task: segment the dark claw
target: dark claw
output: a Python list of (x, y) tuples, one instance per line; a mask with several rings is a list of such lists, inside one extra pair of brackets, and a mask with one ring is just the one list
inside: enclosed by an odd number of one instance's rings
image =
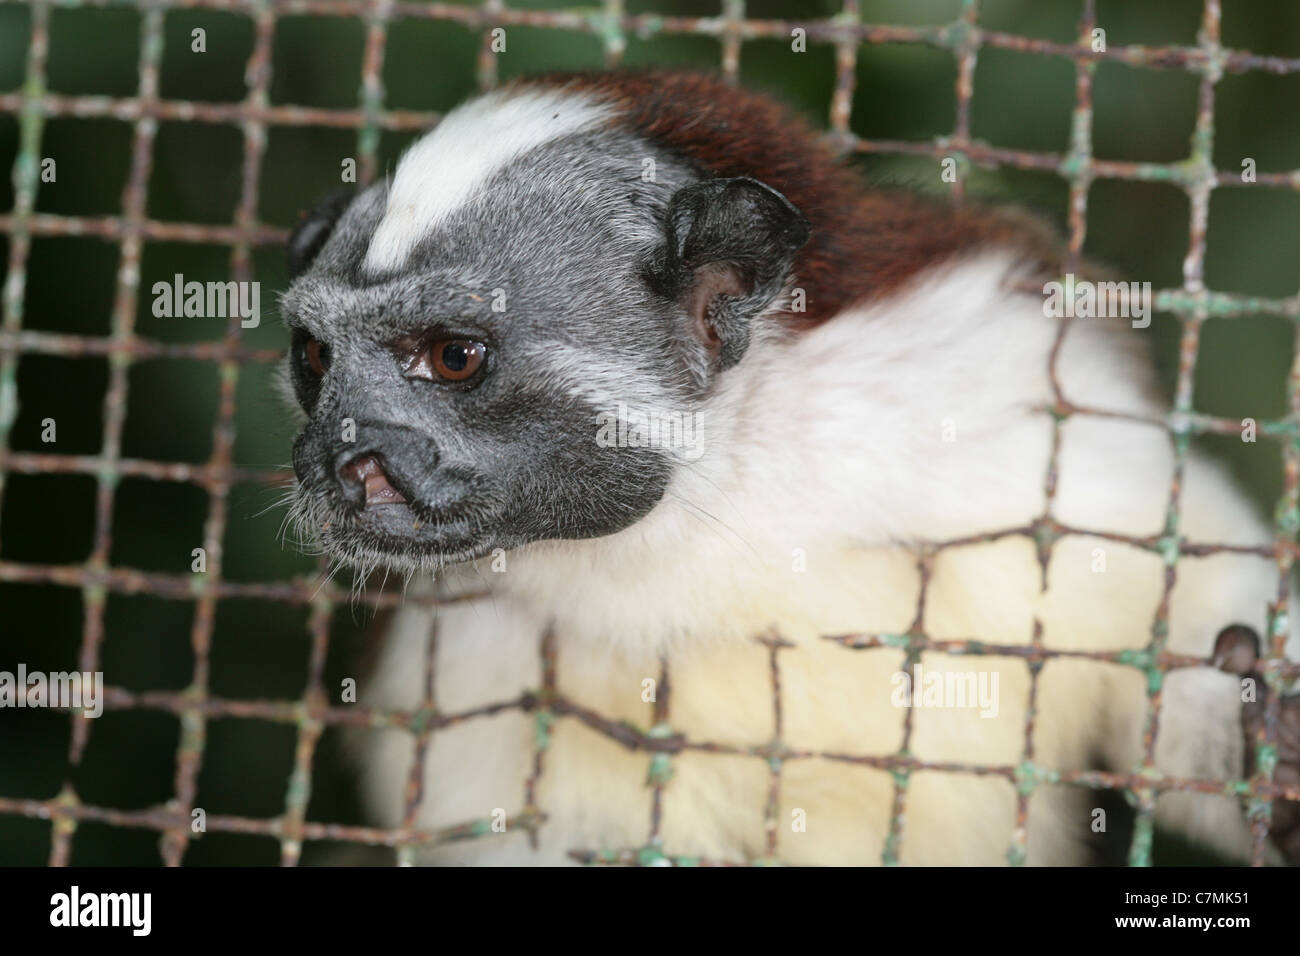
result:
[(1254, 629), (1244, 625), (1230, 625), (1222, 630), (1216, 638), (1214, 653), (1214, 664), (1221, 670), (1230, 673), (1245, 675), (1253, 670), (1260, 651), (1260, 639)]
[[(1254, 680), (1256, 700), (1243, 702), (1242, 724), (1246, 745), (1245, 773), (1249, 776), (1256, 770), (1256, 741), (1264, 735), (1266, 721), (1268, 690), (1263, 678), (1255, 668), (1261, 645), (1260, 638), (1252, 628), (1242, 625), (1231, 625), (1220, 632), (1215, 642), (1214, 663), (1220, 670)], [(1273, 777), (1275, 784), (1287, 786), (1300, 785), (1300, 694), (1279, 700), (1276, 734), (1277, 761)], [(1300, 801), (1279, 800), (1274, 803), (1270, 835), (1289, 864), (1300, 865)]]

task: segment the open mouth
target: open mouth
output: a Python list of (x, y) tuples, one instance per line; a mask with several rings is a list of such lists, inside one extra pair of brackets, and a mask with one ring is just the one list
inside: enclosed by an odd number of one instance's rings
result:
[(340, 469), (339, 475), (351, 501), (346, 515), (324, 527), (326, 541), (345, 553), (358, 548), (372, 555), (401, 560), (424, 557), (435, 557), (441, 560), (471, 560), (489, 552), (492, 546), (483, 540), (482, 533), (488, 518), (482, 506), (460, 500), (444, 505), (424, 503), (402, 489), (400, 481), (391, 477), (380, 456), (364, 453), (350, 461)]
[(407, 503), (407, 498), (393, 486), (376, 455), (362, 455), (349, 462), (341, 471), (341, 476), (346, 480), (364, 488), (364, 508), (380, 505)]

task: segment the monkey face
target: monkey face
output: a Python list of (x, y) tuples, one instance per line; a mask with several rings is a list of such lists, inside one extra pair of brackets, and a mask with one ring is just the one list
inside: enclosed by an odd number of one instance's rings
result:
[(330, 200), (299, 226), (290, 240), (291, 285), (280, 309), (293, 335), (286, 373), (307, 420), (292, 453), (298, 485), (294, 512), (304, 530), (334, 555), (366, 568), (431, 569), (535, 542), (609, 536), (638, 522), (664, 498), (678, 469), (695, 466), (710, 446), (702, 411), (717, 373), (740, 360), (749, 341), (751, 320), (781, 291), (794, 252), (807, 236), (807, 223), (783, 197), (753, 180), (694, 181), (665, 158), (659, 182), (628, 184), (624, 166), (638, 163), (615, 142), (553, 144), (534, 151), (527, 167), (504, 169), (471, 199), (441, 213), (436, 225), (402, 220), (410, 210), (429, 211), (409, 199), (401, 173), (353, 198)]
[[(324, 276), (297, 284), (286, 302), (294, 331), (287, 368), (298, 402), (309, 417), (293, 449), (298, 515), (333, 554), (362, 565), (377, 563), (402, 568), (468, 560), (533, 541), (592, 537), (617, 532), (649, 512), (663, 495), (671, 474), (670, 460), (656, 448), (596, 441), (602, 400), (575, 387), (564, 365), (596, 362), (597, 358), (564, 340), (511, 324), (507, 313), (492, 313), (492, 287), (460, 284), (453, 276), (425, 271), (414, 284), (399, 281), (397, 289), (345, 287)], [(440, 306), (408, 310), (408, 302), (427, 303), (432, 297)]]
[(330, 346), (297, 331), (290, 361), (310, 419), (294, 445), (293, 462), (299, 481), (297, 508), (332, 552), (346, 559), (402, 567), (467, 560), (536, 540), (582, 538), (612, 533), (636, 521), (657, 503), (667, 484), (671, 467), (662, 455), (648, 449), (596, 445), (593, 405), (532, 382), (512, 369), (511, 339), (477, 325), (458, 324), (454, 333), (440, 327), (412, 337)]

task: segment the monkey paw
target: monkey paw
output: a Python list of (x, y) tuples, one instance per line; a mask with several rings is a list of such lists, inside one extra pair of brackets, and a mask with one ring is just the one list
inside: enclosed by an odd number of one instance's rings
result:
[[(1253, 679), (1256, 690), (1255, 699), (1244, 703), (1242, 710), (1242, 728), (1245, 740), (1245, 774), (1252, 775), (1256, 768), (1256, 742), (1264, 736), (1269, 692), (1256, 667), (1261, 641), (1254, 629), (1241, 625), (1232, 625), (1221, 631), (1216, 640), (1214, 655), (1215, 664), (1222, 670)], [(1300, 694), (1279, 699), (1276, 732), (1276, 762), (1273, 777), (1274, 784), (1294, 787), (1300, 785)], [(1289, 864), (1300, 865), (1300, 801), (1279, 800), (1274, 802), (1270, 836)]]

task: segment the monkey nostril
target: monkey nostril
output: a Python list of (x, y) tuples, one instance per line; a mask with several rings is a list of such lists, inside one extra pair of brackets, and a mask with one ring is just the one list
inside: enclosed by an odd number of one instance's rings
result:
[(377, 456), (370, 454), (362, 454), (350, 459), (339, 467), (338, 474), (345, 486), (351, 486), (364, 493), (364, 505), (368, 507), (372, 505), (405, 503), (407, 499), (391, 484)]

